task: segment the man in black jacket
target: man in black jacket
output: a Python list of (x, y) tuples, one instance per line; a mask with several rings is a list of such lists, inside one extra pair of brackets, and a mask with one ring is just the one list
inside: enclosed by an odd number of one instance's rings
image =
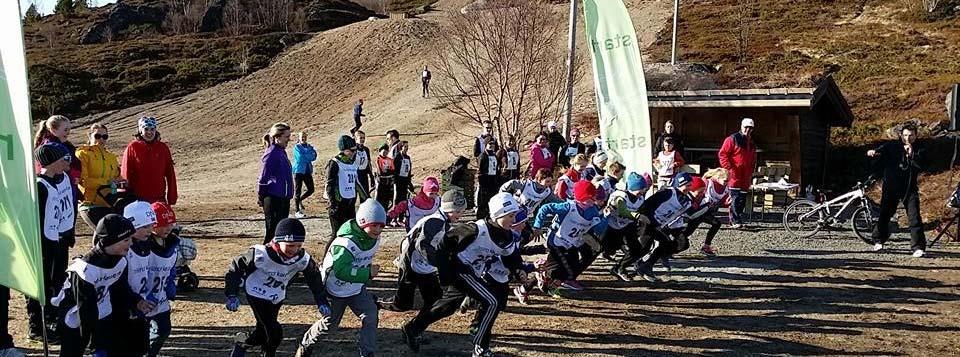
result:
[(550, 152), (555, 155), (560, 151), (560, 149), (566, 146), (567, 142), (563, 134), (559, 130), (556, 121), (550, 121), (547, 125), (547, 135), (549, 146)]
[(569, 169), (571, 166), (571, 159), (580, 154), (586, 154), (587, 150), (585, 145), (579, 141), (580, 137), (580, 132), (578, 128), (572, 128), (570, 134), (570, 141), (561, 148), (556, 154), (561, 166), (565, 169)]
[(921, 215), (918, 188), (918, 176), (925, 166), (923, 148), (916, 145), (917, 129), (913, 124), (907, 124), (900, 131), (900, 141), (887, 143), (876, 149), (867, 151), (867, 156), (877, 159), (878, 170), (882, 172), (883, 178), (882, 195), (878, 222), (874, 228), (873, 237), (875, 243), (873, 251), (879, 251), (884, 248), (884, 244), (890, 235), (888, 224), (900, 202), (905, 206), (909, 222), (911, 237), (911, 247), (914, 257), (923, 257), (926, 245)]

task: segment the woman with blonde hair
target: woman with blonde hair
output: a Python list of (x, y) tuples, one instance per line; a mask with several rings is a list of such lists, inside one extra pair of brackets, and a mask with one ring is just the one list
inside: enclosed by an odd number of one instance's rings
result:
[(710, 225), (703, 245), (700, 251), (703, 255), (710, 257), (717, 256), (712, 246), (712, 242), (717, 233), (722, 225), (716, 214), (720, 207), (729, 207), (731, 202), (730, 197), (730, 189), (726, 185), (729, 173), (726, 169), (720, 168), (716, 168), (707, 171), (703, 176), (706, 186), (704, 190), (701, 190), (693, 200), (693, 206), (687, 228), (684, 235), (688, 237), (693, 234), (700, 224), (705, 223)]
[[(34, 140), (34, 148), (36, 149), (45, 144), (52, 143), (62, 146), (63, 149), (68, 152), (72, 159), (76, 159), (76, 147), (68, 140), (71, 130), (71, 120), (65, 116), (59, 115), (54, 115), (38, 123)], [(71, 160), (71, 166), (67, 173), (71, 180), (75, 193), (79, 193), (76, 188), (81, 169), (77, 160)], [(35, 159), (35, 172), (39, 174), (41, 166)]]
[(258, 205), (263, 208), (265, 219), (265, 227), (264, 244), (268, 244), (273, 240), (277, 224), (283, 219), (288, 217), (290, 213), (290, 202), (293, 197), (293, 175), (292, 166), (285, 151), (291, 136), (291, 129), (288, 124), (280, 122), (274, 124), (261, 139), (265, 149), (261, 159), (262, 163), (258, 185)]
[(78, 183), (82, 196), (79, 212), (82, 219), (91, 229), (95, 229), (99, 220), (108, 214), (113, 212), (113, 201), (124, 182), (120, 177), (120, 169), (118, 157), (106, 149), (106, 143), (109, 137), (107, 127), (99, 122), (90, 126), (88, 137), (88, 144), (80, 146), (75, 152), (81, 168)]

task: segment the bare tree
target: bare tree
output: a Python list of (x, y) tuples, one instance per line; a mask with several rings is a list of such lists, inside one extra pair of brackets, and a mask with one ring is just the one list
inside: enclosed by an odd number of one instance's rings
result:
[[(508, 136), (519, 138), (538, 130), (545, 121), (561, 119), (564, 112), (566, 89), (566, 49), (564, 45), (566, 26), (563, 16), (541, 1), (520, 1), (500, 0), (489, 10), (454, 15), (450, 23), (440, 32), (438, 45), (434, 49), (432, 90), (443, 108), (455, 115), (475, 123), (490, 119), (494, 125), (494, 133), (501, 142)], [(576, 78), (582, 77), (582, 61), (574, 62)], [(453, 128), (454, 132), (464, 135), (470, 135)]]
[(177, 34), (193, 33), (198, 31), (203, 17), (207, 7), (207, 0), (170, 0), (170, 10), (167, 17), (164, 19), (163, 28), (167, 31)]
[(735, 39), (736, 45), (738, 62), (741, 63), (747, 61), (749, 54), (749, 42), (751, 33), (752, 33), (754, 24), (758, 21), (756, 14), (759, 9), (759, 0), (738, 0), (735, 7), (732, 31), (731, 35)]

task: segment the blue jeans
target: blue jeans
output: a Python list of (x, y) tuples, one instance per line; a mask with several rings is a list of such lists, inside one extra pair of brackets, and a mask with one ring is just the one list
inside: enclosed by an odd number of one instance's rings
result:
[(729, 209), (730, 215), (730, 224), (743, 224), (743, 216), (744, 210), (746, 205), (747, 193), (740, 189), (731, 189), (730, 192), (732, 203)]
[(158, 356), (160, 351), (171, 332), (170, 312), (168, 311), (149, 318), (150, 324), (150, 339), (148, 356), (153, 357)]

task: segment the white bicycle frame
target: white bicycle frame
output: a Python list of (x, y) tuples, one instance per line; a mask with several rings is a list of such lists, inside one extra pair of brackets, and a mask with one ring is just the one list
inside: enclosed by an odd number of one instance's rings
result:
[[(816, 206), (810, 212), (806, 213), (800, 217), (801, 220), (808, 218), (813, 214), (818, 213), (822, 210), (825, 210), (828, 218), (835, 219), (849, 208), (851, 204), (864, 198), (866, 193), (858, 182), (857, 189), (835, 198), (829, 201)], [(838, 206), (841, 206), (840, 202), (843, 202), (841, 208), (835, 212), (831, 212), (831, 208)]]

